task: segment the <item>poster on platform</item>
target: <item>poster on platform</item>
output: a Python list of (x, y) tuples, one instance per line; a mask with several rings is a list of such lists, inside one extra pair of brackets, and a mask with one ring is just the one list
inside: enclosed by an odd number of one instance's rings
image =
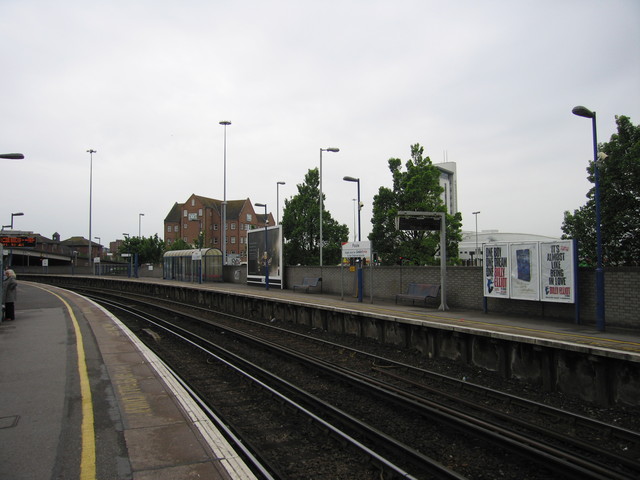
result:
[(282, 240), (282, 236), (281, 225), (271, 227), (252, 229), (247, 232), (248, 255), (247, 270), (247, 284), (255, 284), (270, 285), (279, 288), (284, 288), (282, 267), (283, 263)]
[(527, 243), (513, 243), (509, 244), (510, 264), (510, 298), (514, 299), (531, 300), (536, 301), (540, 300), (539, 253), (538, 246), (538, 242), (531, 242)]
[(483, 245), (484, 267), (484, 296), (488, 297), (509, 298), (509, 245), (505, 243), (503, 244), (487, 244)]
[(575, 303), (575, 284), (574, 243), (572, 239), (552, 242), (540, 242), (540, 249), (541, 277), (541, 296), (543, 301), (550, 302)]

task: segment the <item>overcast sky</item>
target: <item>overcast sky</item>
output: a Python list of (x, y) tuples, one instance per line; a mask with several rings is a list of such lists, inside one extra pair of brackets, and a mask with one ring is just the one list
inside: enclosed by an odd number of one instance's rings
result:
[(356, 184), (342, 181), (344, 175), (361, 178), (363, 240), (371, 229), (371, 202), (381, 186), (391, 187), (388, 158), (409, 159), (411, 144), (420, 143), (433, 162), (455, 161), (458, 173), (458, 203), (466, 230), (475, 230), (473, 211), (478, 211), (478, 229), (560, 236), (563, 212), (584, 205), (587, 190), (586, 167), (593, 155), (591, 121), (571, 114), (572, 107), (582, 104), (597, 112), (598, 140), (607, 142), (616, 128), (614, 115), (627, 115), (635, 125), (640, 122), (640, 0), (430, 1), (322, 0), (243, 1), (85, 0), (0, 0), (0, 153), (22, 152), (24, 161), (1, 160), (0, 222), (9, 225), (12, 213), (25, 213), (14, 219), (14, 228), (33, 231), (49, 237), (89, 236), (90, 148), (98, 151), (93, 156), (92, 235), (106, 245), (126, 233), (137, 236), (140, 216), (142, 236), (163, 235), (163, 221), (175, 202), (185, 202), (191, 194), (223, 199), (223, 119), (233, 122), (227, 129), (227, 198), (268, 204), (275, 217), (277, 181), (287, 182), (280, 189), (280, 207), (294, 194), (309, 169), (319, 167), (319, 148), (340, 147), (340, 152), (323, 154), (323, 186), (327, 210), (353, 233)]

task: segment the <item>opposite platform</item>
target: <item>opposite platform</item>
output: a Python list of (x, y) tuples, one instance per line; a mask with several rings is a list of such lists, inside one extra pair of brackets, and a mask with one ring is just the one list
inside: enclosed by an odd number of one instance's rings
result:
[(185, 478), (228, 479), (255, 478), (227, 442), (160, 361), (110, 314), (92, 302), (72, 293), (51, 286), (31, 284), (19, 281), (16, 320), (0, 323), (0, 478), (9, 480), (36, 479), (180, 479)]

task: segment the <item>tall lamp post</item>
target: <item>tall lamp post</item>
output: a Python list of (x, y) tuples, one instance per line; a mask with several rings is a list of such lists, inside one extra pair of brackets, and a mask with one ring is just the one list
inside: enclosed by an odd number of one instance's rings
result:
[(227, 211), (226, 188), (226, 157), (227, 143), (226, 136), (227, 126), (231, 125), (231, 121), (220, 121), (219, 124), (224, 126), (224, 136), (223, 169), (223, 193), (222, 216), (222, 246), (223, 266), (227, 264), (226, 245), (226, 217)]
[[(14, 227), (14, 223), (13, 220), (15, 216), (23, 216), (24, 214), (23, 212), (20, 212), (16, 213), (11, 213), (11, 219), (10, 228), (12, 231)], [(11, 265), (13, 261), (12, 255), (13, 251), (12, 247), (9, 250), (9, 259), (8, 264)]]
[(592, 119), (594, 163), (595, 191), (595, 195), (596, 249), (597, 256), (596, 275), (596, 326), (599, 331), (605, 331), (605, 309), (604, 286), (604, 275), (602, 259), (603, 257), (602, 248), (601, 225), (600, 190), (599, 177), (598, 154), (596, 118), (596, 113), (583, 106), (577, 106), (572, 109), (572, 113), (578, 116)]
[(138, 237), (141, 238), (141, 220), (142, 216), (146, 215), (143, 213), (139, 213), (139, 233)]
[(321, 148), (320, 149), (319, 180), (319, 209), (320, 213), (319, 220), (319, 259), (320, 267), (324, 266), (323, 265), (323, 232), (322, 234), (323, 226), (323, 202), (322, 179), (322, 155), (324, 151), (336, 153), (339, 152), (339, 148), (334, 147), (330, 147), (325, 149)]
[(264, 229), (265, 234), (264, 239), (265, 237), (265, 250), (263, 256), (264, 263), (265, 267), (265, 284), (266, 290), (269, 290), (269, 272), (268, 241), (268, 229), (267, 231), (268, 223), (267, 204), (257, 203), (256, 202), (255, 206), (260, 207), (264, 207), (265, 211), (265, 231)]
[[(352, 198), (353, 204), (354, 226), (353, 236), (354, 238), (354, 242), (356, 239), (357, 230), (356, 215), (356, 204), (357, 200), (355, 197), (353, 200)], [(358, 210), (359, 212), (359, 207)]]
[[(360, 193), (360, 180), (361, 179), (349, 176), (344, 176), (343, 179), (344, 181), (353, 182), (357, 182), (357, 191), (358, 213), (358, 241), (361, 241), (361, 220), (360, 212), (361, 208)], [(359, 259), (359, 263), (357, 272), (358, 292), (358, 302), (362, 302), (363, 294), (362, 290), (363, 282), (362, 259)]]
[[(5, 154), (0, 154), (0, 159), (19, 160), (24, 159), (24, 155), (20, 153), (7, 153)], [(0, 245), (0, 272), (4, 272), (2, 245)], [(4, 291), (0, 290), (0, 303), (4, 304), (4, 299), (3, 292)], [(0, 322), (3, 320), (2, 315), (0, 315)], [(4, 225), (2, 228), (4, 229)]]
[[(128, 247), (128, 251), (126, 255), (130, 257), (128, 277), (130, 278), (132, 276), (133, 264), (133, 255), (131, 251), (131, 244), (129, 243)], [(131, 236), (127, 233), (122, 233), (122, 234), (125, 238), (126, 241), (128, 241), (130, 237)], [(124, 254), (121, 256), (125, 256)]]
[(472, 213), (475, 217), (475, 248), (474, 252), (476, 259), (476, 263), (479, 252), (478, 251), (478, 215), (482, 212), (478, 211), (472, 212)]
[(11, 222), (10, 227), (12, 231), (14, 227), (14, 223), (13, 221), (14, 217), (19, 216), (23, 216), (24, 214), (23, 212), (19, 212), (17, 213), (12, 213), (11, 216)]
[(15, 160), (24, 159), (24, 155), (20, 153), (9, 153), (5, 154), (0, 154), (0, 159), (8, 159)]
[(277, 219), (276, 224), (279, 225), (279, 186), (281, 185), (285, 185), (285, 182), (283, 181), (278, 181), (277, 184)]
[(89, 255), (89, 264), (91, 269), (93, 275), (93, 266), (92, 243), (92, 158), (93, 154), (97, 152), (96, 150), (90, 149), (86, 151), (90, 154), (90, 185), (89, 208), (89, 251), (88, 249)]

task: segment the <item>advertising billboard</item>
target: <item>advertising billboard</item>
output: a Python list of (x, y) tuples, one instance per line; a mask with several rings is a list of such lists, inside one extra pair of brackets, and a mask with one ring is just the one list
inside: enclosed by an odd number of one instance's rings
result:
[(574, 240), (557, 240), (559, 241), (541, 242), (500, 243), (483, 245), (484, 265), (483, 285), (485, 297), (492, 297), (551, 302), (575, 303), (576, 276), (576, 249)]
[(540, 283), (538, 259), (538, 242), (532, 242), (530, 243), (513, 243), (509, 245), (510, 259), (510, 298), (536, 301), (540, 299)]
[(540, 242), (541, 283), (541, 295), (543, 301), (552, 302), (575, 303), (575, 281), (574, 274), (575, 270), (574, 245), (574, 240), (564, 240), (555, 242)]
[(262, 228), (252, 229), (247, 232), (247, 246), (248, 250), (247, 275), (247, 284), (259, 284), (266, 285), (268, 267), (268, 274), (269, 284), (280, 288), (284, 288), (283, 279), (282, 237), (281, 226), (273, 226), (266, 229)]
[(484, 296), (488, 297), (509, 298), (509, 246), (506, 244), (489, 244), (483, 245), (484, 264)]

